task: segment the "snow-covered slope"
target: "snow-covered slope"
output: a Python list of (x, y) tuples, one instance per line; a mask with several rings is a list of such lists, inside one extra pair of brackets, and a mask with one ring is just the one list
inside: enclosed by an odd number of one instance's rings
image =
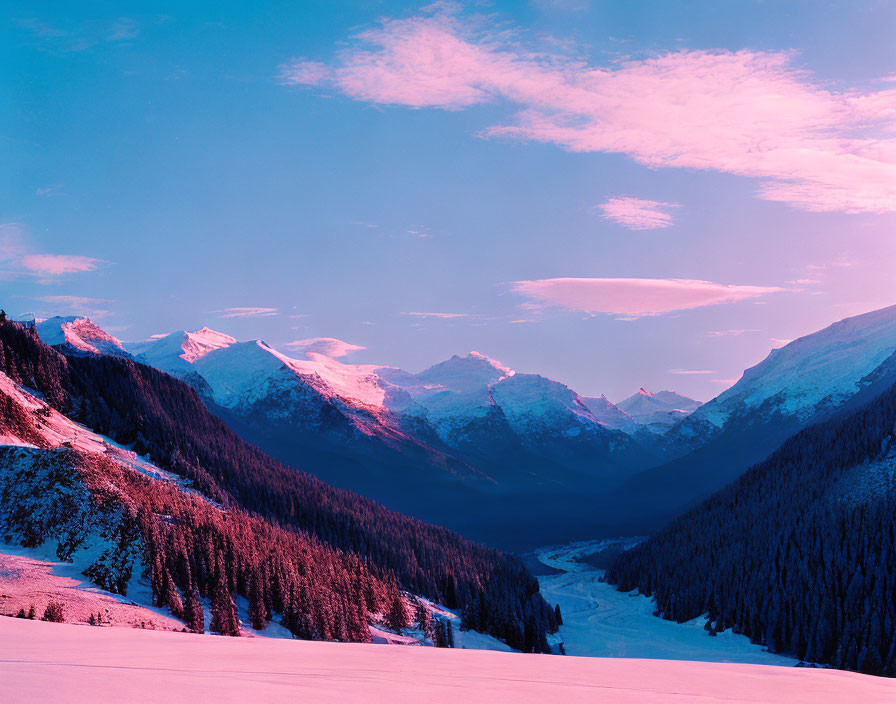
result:
[(71, 351), (96, 354), (103, 354), (119, 356), (129, 356), (118, 339), (105, 331), (86, 317), (74, 316), (57, 316), (41, 321), (36, 324), (38, 334), (42, 341), (49, 345), (58, 346), (64, 345)]
[(608, 428), (617, 429), (630, 434), (634, 433), (640, 426), (630, 415), (611, 402), (604, 394), (598, 397), (582, 397), (583, 402), (597, 420)]
[(236, 338), (204, 327), (194, 332), (184, 331), (177, 331), (146, 343), (135, 343), (127, 346), (136, 357), (137, 361), (177, 375), (188, 371), (193, 364), (210, 352), (227, 347), (237, 342)]
[(656, 393), (652, 393), (642, 387), (637, 393), (625, 399), (617, 404), (618, 409), (629, 415), (638, 425), (654, 433), (661, 434), (700, 406), (700, 402), (672, 391), (665, 390)]
[(494, 416), (496, 409), (489, 391), (491, 385), (506, 377), (512, 376), (515, 372), (500, 363), (477, 352), (472, 352), (464, 356), (456, 355), (417, 374), (412, 374), (399, 369), (384, 367), (376, 370), (376, 374), (382, 379), (403, 389), (413, 404), (395, 394), (390, 402), (390, 407), (412, 415), (424, 417), (444, 441), (455, 446), (459, 440), (458, 435), (465, 433), (469, 425)]
[(870, 401), (896, 383), (896, 305), (840, 321), (820, 331), (798, 339), (779, 349), (773, 350), (764, 361), (745, 371), (738, 383), (699, 408), (672, 428), (659, 441), (671, 461), (640, 473), (627, 488), (628, 495), (646, 502), (645, 514), (669, 517), (733, 480), (754, 464), (763, 460), (789, 437), (809, 425), (825, 420), (840, 411), (850, 410)]
[(567, 386), (537, 374), (516, 374), (502, 380), (491, 388), (491, 396), (501, 408), (515, 432), (524, 437), (548, 434), (575, 437), (583, 433), (604, 431), (602, 426), (585, 404), (579, 395)]
[(772, 351), (764, 361), (746, 370), (736, 384), (698, 409), (669, 433), (667, 442), (685, 447), (699, 447), (718, 435), (739, 425), (766, 422), (773, 418), (797, 429), (823, 418), (856, 397), (863, 397), (876, 382), (884, 382), (893, 375), (896, 349), (896, 305), (843, 320)]
[(842, 320), (820, 331), (795, 340), (782, 348), (773, 350), (763, 362), (745, 371), (739, 382), (694, 413), (694, 417), (720, 428), (734, 415), (748, 409), (756, 409), (766, 405), (783, 414), (805, 421), (826, 408), (835, 408), (863, 389), (865, 377), (871, 374), (896, 351), (896, 305)]
[(202, 701), (241, 704), (247, 701), (283, 702), (312, 701), (321, 703), (368, 702), (452, 704), (510, 702), (526, 704), (606, 702), (610, 704), (684, 703), (825, 704), (836, 702), (887, 702), (896, 698), (896, 684), (891, 680), (832, 670), (719, 663), (529, 655), (458, 649), (408, 648), (255, 638), (233, 638), (130, 629), (95, 628), (0, 618), (0, 678), (4, 683), (4, 699), (11, 704), (39, 701), (89, 702), (98, 699), (133, 702)]

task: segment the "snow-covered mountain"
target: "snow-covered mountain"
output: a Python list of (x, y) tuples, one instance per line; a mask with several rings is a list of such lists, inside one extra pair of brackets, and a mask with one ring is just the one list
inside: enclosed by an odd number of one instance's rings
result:
[(671, 461), (638, 474), (627, 487), (627, 493), (642, 500), (645, 512), (670, 517), (683, 507), (703, 498), (743, 473), (748, 467), (764, 459), (785, 440), (803, 428), (859, 406), (873, 399), (896, 383), (896, 305), (843, 320), (772, 351), (765, 360), (746, 371), (734, 386), (700, 407), (668, 431), (658, 442)]
[(636, 424), (655, 434), (662, 434), (700, 406), (700, 402), (669, 390), (652, 393), (642, 387), (637, 393), (616, 404), (618, 409), (630, 416)]
[(746, 370), (736, 384), (698, 409), (670, 433), (669, 439), (694, 445), (703, 444), (728, 429), (744, 422), (745, 418), (765, 420), (773, 418), (801, 427), (826, 417), (856, 397), (864, 398), (878, 386), (882, 386), (880, 377), (889, 378), (890, 371), (896, 366), (896, 305), (842, 320), (772, 351), (764, 361)]
[(610, 401), (604, 394), (598, 397), (582, 397), (583, 402), (599, 422), (609, 428), (620, 430), (629, 434), (634, 434), (640, 427), (637, 421), (631, 416)]
[(65, 346), (68, 351), (93, 354), (102, 354), (118, 356), (129, 356), (118, 339), (107, 332), (86, 317), (78, 316), (55, 316), (36, 323), (37, 332), (42, 341), (51, 346)]
[(129, 343), (125, 346), (135, 357), (137, 361), (164, 370), (177, 376), (189, 372), (194, 363), (213, 350), (224, 348), (237, 342), (236, 338), (204, 327), (194, 332), (177, 331), (150, 341), (137, 343)]

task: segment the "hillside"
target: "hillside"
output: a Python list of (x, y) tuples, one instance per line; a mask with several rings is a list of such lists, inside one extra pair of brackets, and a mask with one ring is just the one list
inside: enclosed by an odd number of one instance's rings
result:
[[(183, 522), (168, 504), (184, 504), (156, 494), (173, 490), (157, 483), (145, 486), (143, 477), (120, 473), (131, 489), (123, 492), (141, 520), (127, 524), (134, 530), (160, 530), (165, 557), (157, 564), (151, 552), (146, 562), (161, 587), (169, 580), (168, 573), (183, 580), (178, 587), (196, 586), (203, 596), (226, 581), (227, 591), (253, 597), (253, 562), (234, 561), (233, 556), (242, 550), (250, 554), (279, 541), (319, 541), (326, 554), (345, 554), (345, 559), (362, 561), (386, 586), (392, 581), (405, 590), (474, 613), (477, 626), (522, 650), (546, 650), (545, 634), (552, 628), (553, 611), (538, 594), (538, 584), (518, 560), (466, 541), (453, 532), (394, 513), (369, 500), (328, 486), (314, 478), (285, 467), (237, 437), (223, 422), (210, 414), (191, 388), (166, 374), (125, 359), (106, 356), (64, 356), (41, 342), (34, 333), (11, 322), (0, 323), (0, 369), (14, 381), (38, 392), (48, 406), (41, 414), (64, 413), (93, 430), (125, 446), (181, 479), (203, 496), (191, 502), (188, 524), (207, 523), (197, 534), (197, 550), (206, 551), (209, 541), (223, 540), (211, 564), (205, 552), (196, 553), (203, 572), (213, 575), (207, 583), (196, 574), (196, 565), (183, 560)], [(26, 442), (37, 444), (33, 423), (42, 421), (32, 413), (24, 412), (6, 395), (2, 398), (5, 422)], [(108, 462), (104, 457), (83, 459), (76, 448), (61, 451), (66, 472), (76, 470), (90, 489), (90, 477), (112, 472), (92, 465)], [(243, 516), (237, 536), (218, 524), (208, 499)], [(341, 601), (352, 609), (365, 602), (357, 597)], [(172, 520), (149, 520), (152, 515), (173, 516)], [(296, 553), (284, 546), (283, 558)], [(140, 511), (142, 499), (152, 500)], [(272, 574), (283, 571), (271, 564)]]
[(775, 651), (791, 653), (802, 659), (875, 674), (896, 675), (896, 648), (893, 637), (896, 609), (892, 599), (896, 580), (896, 386), (859, 410), (812, 426), (792, 437), (767, 459), (642, 544), (621, 555), (608, 572), (608, 579), (624, 590), (636, 589), (655, 598), (662, 617), (683, 622), (707, 613), (712, 631), (730, 628)]

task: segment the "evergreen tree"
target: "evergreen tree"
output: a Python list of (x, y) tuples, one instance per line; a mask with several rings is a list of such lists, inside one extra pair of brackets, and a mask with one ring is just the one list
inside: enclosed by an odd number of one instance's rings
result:
[(184, 611), (184, 620), (192, 632), (201, 634), (205, 632), (204, 619), (204, 612), (200, 594), (197, 587), (194, 585), (187, 595)]
[(416, 627), (422, 632), (423, 640), (429, 639), (433, 640), (433, 623), (431, 613), (419, 599), (416, 604), (415, 615)]
[(249, 608), (249, 616), (252, 628), (256, 630), (264, 630), (267, 626), (267, 609), (265, 605), (259, 581), (252, 584), (257, 585), (252, 587)]
[(239, 622), (234, 601), (230, 593), (223, 584), (219, 584), (214, 591), (212, 599), (212, 619), (209, 626), (210, 631), (229, 636), (240, 636)]
[(184, 619), (184, 606), (179, 592), (169, 572), (167, 575), (167, 586), (165, 600), (171, 613), (175, 618)]
[(44, 611), (43, 621), (60, 623), (65, 621), (64, 606), (61, 602), (55, 601), (49, 601)]
[(396, 591), (392, 599), (388, 610), (385, 616), (387, 627), (401, 635), (403, 629), (407, 628), (409, 624), (409, 620), (405, 603), (400, 593)]

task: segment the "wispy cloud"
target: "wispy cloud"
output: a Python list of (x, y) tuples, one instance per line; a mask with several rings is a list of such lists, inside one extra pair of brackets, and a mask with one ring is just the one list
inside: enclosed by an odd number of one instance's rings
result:
[(665, 202), (646, 200), (628, 196), (615, 196), (597, 207), (603, 212), (603, 217), (633, 230), (663, 229), (673, 225), (673, 215), (667, 211), (680, 205), (675, 202)]
[(337, 338), (327, 337), (317, 337), (306, 339), (293, 341), (286, 344), (287, 347), (294, 350), (301, 350), (307, 355), (318, 354), (331, 358), (340, 358), (345, 356), (350, 353), (366, 349), (366, 347), (346, 342)]
[(760, 332), (758, 329), (729, 329), (725, 330), (709, 331), (705, 334), (710, 337), (719, 337), (740, 336), (746, 333)]
[(759, 197), (815, 211), (896, 212), (896, 91), (889, 82), (878, 88), (834, 87), (814, 79), (810, 72), (795, 65), (795, 52), (779, 51), (681, 50), (638, 60), (617, 60), (601, 65), (589, 64), (574, 53), (559, 54), (503, 24), (452, 10), (440, 3), (435, 10), (400, 19), (388, 19), (351, 37), (332, 63), (295, 59), (279, 67), (282, 84), (330, 88), (356, 100), (418, 108), (458, 110), (489, 102), (505, 102), (518, 108), (511, 121), (485, 128), (480, 135), (551, 143), (571, 151), (621, 153), (650, 168), (668, 167), (710, 170), (759, 179)]
[(107, 299), (68, 295), (39, 296), (35, 300), (48, 305), (40, 313), (45, 317), (50, 317), (56, 315), (82, 315), (97, 319), (106, 317), (113, 314), (108, 305), (114, 301)]
[(427, 312), (402, 312), (401, 315), (412, 316), (427, 319), (460, 319), (464, 318), (475, 317), (470, 314), (462, 313)]
[(91, 271), (96, 269), (101, 260), (82, 256), (72, 255), (30, 254), (21, 258), (20, 263), (22, 267), (37, 274), (54, 276), (62, 274)]
[(722, 385), (726, 387), (732, 386), (740, 380), (737, 378), (719, 378), (715, 379), (711, 379), (710, 382)]
[(705, 370), (699, 369), (695, 370), (681, 369), (673, 369), (668, 371), (668, 373), (679, 375), (706, 375), (717, 374), (718, 372), (714, 370)]
[(510, 284), (511, 290), (531, 300), (528, 306), (555, 306), (569, 310), (625, 316), (649, 316), (713, 305), (743, 301), (786, 290), (774, 286), (731, 285), (699, 280), (635, 278), (555, 278), (530, 281), (517, 281)]
[(262, 307), (232, 307), (219, 310), (210, 311), (223, 318), (267, 317), (273, 316), (278, 314), (278, 308)]
[(110, 22), (95, 21), (63, 26), (32, 17), (19, 19), (16, 23), (36, 38), (54, 50), (67, 53), (85, 51), (103, 43), (119, 43), (134, 39), (139, 35), (140, 24), (132, 18), (122, 17)]
[(42, 283), (51, 281), (53, 277), (59, 277), (65, 274), (93, 271), (106, 261), (79, 255), (36, 253), (31, 250), (25, 229), (20, 223), (0, 223), (0, 260), (7, 268), (6, 274), (12, 276), (33, 276), (42, 277)]
[(61, 190), (61, 185), (51, 185), (53, 186), (42, 187), (36, 188), (35, 195), (42, 197), (53, 197), (60, 194)]

